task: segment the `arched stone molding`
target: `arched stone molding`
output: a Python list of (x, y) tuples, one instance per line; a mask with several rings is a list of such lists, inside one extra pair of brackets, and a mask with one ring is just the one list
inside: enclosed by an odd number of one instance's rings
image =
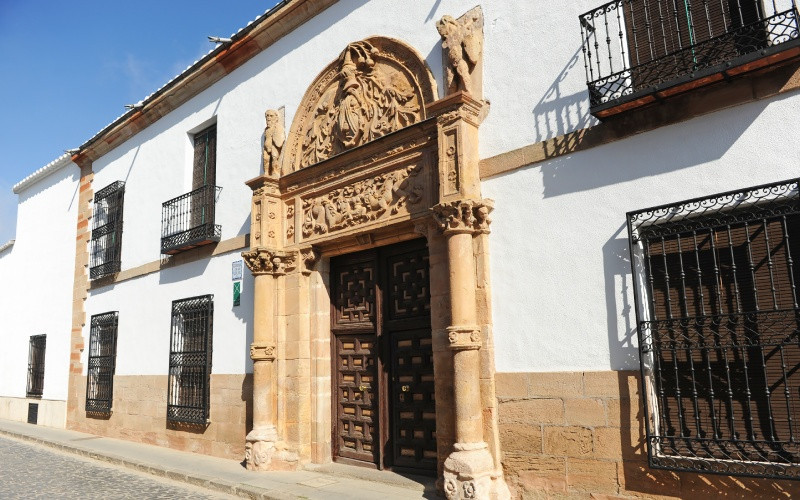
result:
[(426, 115), (425, 106), (436, 99), (436, 82), (420, 55), (411, 47), (395, 39), (377, 36), (348, 44), (337, 59), (328, 65), (315, 79), (302, 99), (290, 130), (283, 158), (282, 172), (286, 174), (309, 166), (425, 119)]

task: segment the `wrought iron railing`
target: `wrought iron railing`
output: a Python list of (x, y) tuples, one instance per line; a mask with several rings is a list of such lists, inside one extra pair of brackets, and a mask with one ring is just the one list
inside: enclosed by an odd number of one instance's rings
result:
[(590, 105), (594, 108), (612, 103), (619, 103), (686, 81), (726, 69), (734, 64), (761, 57), (785, 49), (785, 44), (799, 39), (798, 12), (794, 0), (624, 0), (614, 0), (579, 16)]
[(800, 258), (800, 196), (797, 179), (629, 213), (628, 222), (642, 373), (649, 465), (658, 468), (767, 477), (800, 479), (800, 311), (797, 286), (800, 278), (796, 263)]
[(173, 254), (187, 249), (206, 244), (219, 241), (221, 237), (221, 226), (215, 223), (215, 206), (218, 195), (222, 188), (217, 186), (207, 185), (163, 203), (162, 208), (162, 227), (161, 252), (165, 254)]
[(117, 181), (96, 192), (94, 199), (94, 208), (92, 220), (92, 232), (90, 246), (90, 279), (95, 279), (120, 271), (121, 265), (121, 240), (123, 224), (123, 209), (125, 182)]
[(212, 362), (213, 328), (213, 295), (206, 295), (180, 300), (172, 301), (172, 320), (170, 341), (167, 419), (170, 422), (194, 424), (206, 424), (209, 417), (209, 403), (210, 377)]
[(117, 332), (118, 322), (118, 312), (110, 312), (91, 316), (91, 323), (87, 371), (86, 403), (85, 411), (95, 413), (111, 413), (113, 398), (113, 380), (115, 368)]
[(29, 344), (29, 350), (28, 371), (26, 397), (41, 398), (43, 393), (43, 389), (45, 362), (46, 335), (35, 335), (30, 337)]

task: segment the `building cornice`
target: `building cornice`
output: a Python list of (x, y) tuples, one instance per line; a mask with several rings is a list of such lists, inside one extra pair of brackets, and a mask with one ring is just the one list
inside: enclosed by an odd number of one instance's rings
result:
[(1, 253), (7, 249), (10, 248), (14, 245), (15, 241), (16, 240), (12, 239), (1, 245), (0, 246), (0, 253)]
[(12, 189), (13, 193), (18, 194), (23, 190), (38, 182), (51, 174), (72, 163), (70, 154), (65, 153), (51, 162), (35, 171), (13, 186)]

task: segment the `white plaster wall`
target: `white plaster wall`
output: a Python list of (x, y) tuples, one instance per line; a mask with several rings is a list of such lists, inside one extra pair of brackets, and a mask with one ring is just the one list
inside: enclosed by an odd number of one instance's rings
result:
[[(225, 239), (249, 231), (249, 190), (242, 182), (260, 174), (261, 148), (265, 109), (285, 106), (287, 132), (303, 95), (317, 74), (351, 42), (376, 35), (398, 38), (418, 50), (443, 88), (441, 45), (435, 23), (445, 14), (459, 16), (474, 6), (474, 1), (442, 0), (399, 2), (392, 0), (342, 0), (284, 37), (228, 76), (95, 162), (95, 191), (117, 180), (127, 181), (122, 249), (123, 268), (131, 268), (159, 258), (161, 203), (190, 190), (192, 155), (190, 134), (215, 121), (218, 125), (217, 184), (223, 187), (216, 212)], [(570, 2), (557, 8), (547, 1), (513, 2), (496, 0), (481, 2), (485, 17), (485, 96), (492, 101), (491, 112), (481, 129), (481, 157), (490, 156), (587, 125), (591, 120), (587, 112), (585, 83), (577, 15), (595, 5), (589, 1)]]
[(29, 339), (31, 335), (47, 334), (43, 399), (66, 400), (67, 394), (75, 252), (75, 234), (77, 217), (79, 168), (73, 164), (69, 164), (19, 193), (15, 245), (0, 254), (0, 316), (3, 320), (0, 330), (0, 396), (24, 398), (26, 392)]
[[(238, 374), (252, 372), (252, 362), (249, 357), (249, 346), (252, 341), (253, 299), (253, 277), (245, 271), (240, 306), (233, 306), (233, 282), (231, 278), (231, 262), (242, 259), (238, 251), (163, 270), (159, 272), (90, 291), (86, 303), (87, 323), (83, 331), (85, 342), (88, 347), (91, 316), (112, 311), (119, 311), (116, 375), (166, 375), (168, 371), (172, 301), (201, 295), (214, 294), (212, 374)], [(88, 350), (84, 350), (82, 357), (85, 375)]]
[(492, 215), (491, 252), (494, 330), (497, 367), (499, 372), (638, 369), (635, 336), (635, 318), (625, 216), (626, 212), (798, 176), (800, 131), (792, 123), (800, 111), (800, 95), (794, 93), (729, 109), (488, 179), (482, 183), (483, 196), (495, 199), (496, 207)]

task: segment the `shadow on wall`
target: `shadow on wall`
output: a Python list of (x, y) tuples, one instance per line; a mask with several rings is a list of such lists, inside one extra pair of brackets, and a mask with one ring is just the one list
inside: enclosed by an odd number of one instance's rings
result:
[(569, 153), (575, 150), (580, 143), (581, 134), (574, 132), (597, 124), (597, 120), (589, 114), (587, 91), (583, 90), (577, 93), (567, 95), (563, 94), (562, 86), (570, 72), (580, 70), (578, 63), (582, 57), (582, 52), (580, 46), (533, 109), (536, 142), (544, 141), (545, 156), (549, 158)]
[[(735, 144), (770, 103), (766, 101), (759, 101), (658, 129), (651, 133), (646, 133), (591, 149), (590, 156), (566, 155), (541, 164), (545, 198), (574, 193), (658, 175), (718, 160)], [(587, 131), (574, 133), (585, 138), (601, 127), (595, 127)], [(656, 114), (657, 108), (652, 108), (652, 112)]]
[(606, 402), (608, 408), (619, 408), (619, 415), (609, 414), (609, 421), (619, 421), (620, 425), (621, 452), (622, 462), (618, 470), (618, 481), (621, 493), (634, 493), (664, 497), (677, 497), (683, 499), (707, 500), (713, 498), (769, 499), (792, 498), (800, 494), (800, 485), (795, 481), (726, 476), (720, 475), (670, 471), (650, 468), (648, 464), (645, 440), (644, 416), (641, 399), (641, 382), (638, 372), (618, 372), (619, 404), (611, 404), (611, 400)]
[(628, 243), (625, 222), (602, 247), (603, 257), (608, 336), (611, 368), (615, 370), (639, 368), (638, 344), (635, 313), (632, 300), (633, 294), (632, 281)]

